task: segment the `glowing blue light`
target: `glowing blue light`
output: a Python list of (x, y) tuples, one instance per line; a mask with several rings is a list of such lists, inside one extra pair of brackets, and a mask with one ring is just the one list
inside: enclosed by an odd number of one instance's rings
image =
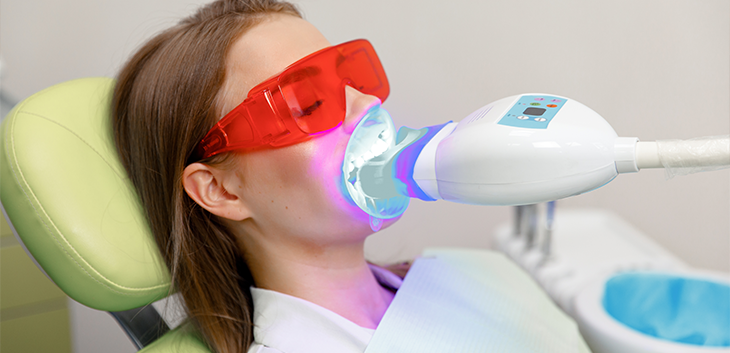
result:
[(342, 167), (345, 185), (350, 198), (364, 211), (373, 217), (387, 219), (398, 217), (407, 209), (411, 197), (434, 202), (417, 184), (413, 178), (413, 170), (417, 159), (426, 144), (448, 123), (424, 128), (418, 130), (402, 127), (396, 135), (393, 123), (388, 112), (379, 107), (373, 107), (360, 122), (353, 132), (347, 147)]
[(395, 128), (389, 113), (378, 106), (370, 110), (355, 128), (346, 148), (342, 167), (345, 186), (349, 196), (357, 206), (373, 217), (381, 219), (390, 219), (400, 216), (407, 208), (411, 199), (398, 193), (394, 186), (390, 172), (386, 165), (388, 161), (384, 155), (386, 151), (391, 151), (395, 145)]
[(423, 128), (419, 130), (415, 130), (405, 127), (400, 128), (396, 139), (398, 144), (405, 139), (407, 135), (417, 131), (419, 134), (418, 138), (402, 149), (395, 158), (396, 160), (392, 175), (395, 180), (399, 181), (396, 185), (397, 189), (400, 194), (421, 199), (427, 201), (436, 201), (426, 194), (418, 185), (413, 178), (414, 166), (418, 157), (427, 143), (445, 126), (452, 121), (443, 124)]

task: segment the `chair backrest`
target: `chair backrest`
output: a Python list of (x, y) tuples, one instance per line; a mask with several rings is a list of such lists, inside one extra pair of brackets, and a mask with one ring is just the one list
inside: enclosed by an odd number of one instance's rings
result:
[(147, 226), (135, 193), (116, 155), (108, 115), (114, 80), (107, 78), (87, 78), (67, 82), (48, 88), (19, 103), (5, 118), (0, 129), (2, 144), (0, 151), (0, 198), (4, 211), (28, 252), (54, 282), (73, 299), (92, 308), (108, 311), (122, 311), (146, 305), (166, 296), (169, 290), (169, 275)]

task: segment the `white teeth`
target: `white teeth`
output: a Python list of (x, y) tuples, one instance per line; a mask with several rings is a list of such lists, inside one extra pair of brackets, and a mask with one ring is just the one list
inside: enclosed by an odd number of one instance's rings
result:
[(371, 152), (375, 155), (373, 156), (377, 156), (381, 154), (387, 150), (389, 146), (388, 145), (385, 141), (378, 139), (371, 149)]
[[(391, 147), (391, 143), (387, 142), (388, 138), (391, 134), (389, 130), (383, 130), (379, 135), (375, 142), (370, 146), (369, 150), (362, 153), (357, 157), (353, 160), (347, 163), (347, 173), (352, 173), (356, 169), (360, 169), (364, 164), (373, 159), (381, 155), (385, 152)], [(353, 153), (354, 156), (358, 154)]]
[(361, 168), (364, 165), (365, 161), (362, 156), (358, 156), (354, 162), (354, 166), (357, 168)]

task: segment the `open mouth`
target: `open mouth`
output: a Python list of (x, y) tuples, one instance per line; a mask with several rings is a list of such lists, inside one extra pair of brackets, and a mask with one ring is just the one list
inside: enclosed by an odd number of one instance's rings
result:
[(392, 120), (387, 111), (377, 106), (368, 111), (365, 116), (356, 127), (347, 145), (343, 162), (343, 168), (344, 183), (351, 198), (362, 210), (374, 217), (385, 219), (395, 218), (403, 213), (408, 206), (410, 198), (399, 194), (396, 190), (391, 173), (391, 169), (386, 162), (390, 160), (388, 151), (395, 147), (396, 137), (396, 131)]

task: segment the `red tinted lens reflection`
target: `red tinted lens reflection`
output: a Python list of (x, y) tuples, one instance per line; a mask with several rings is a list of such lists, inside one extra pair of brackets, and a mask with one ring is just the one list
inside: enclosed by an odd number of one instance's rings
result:
[(374, 52), (366, 50), (366, 48), (360, 48), (351, 52), (342, 53), (345, 55), (339, 58), (337, 65), (337, 71), (339, 76), (348, 79), (350, 85), (363, 93), (376, 96), (384, 101), (388, 94), (389, 88), (377, 56), (374, 56)]
[(344, 91), (344, 85), (348, 84), (366, 94), (372, 94), (384, 101), (390, 91), (384, 71), (370, 43), (364, 40), (357, 40), (326, 49), (307, 58), (287, 69), (280, 77), (279, 84), (282, 94), (288, 105), (291, 115), (300, 129), (307, 133), (314, 133), (324, 131), (336, 127), (344, 120), (346, 107)]
[[(342, 87), (340, 89), (340, 80), (331, 70), (326, 70), (322, 67), (315, 67), (311, 66), (305, 71), (318, 72), (318, 75), (302, 75), (295, 70), (292, 75), (295, 79), (288, 78), (280, 80), (280, 88), (283, 96), (287, 103), (291, 115), (300, 129), (307, 133), (314, 133), (330, 129), (338, 125), (344, 117), (345, 104)], [(322, 63), (310, 63), (314, 66)]]

